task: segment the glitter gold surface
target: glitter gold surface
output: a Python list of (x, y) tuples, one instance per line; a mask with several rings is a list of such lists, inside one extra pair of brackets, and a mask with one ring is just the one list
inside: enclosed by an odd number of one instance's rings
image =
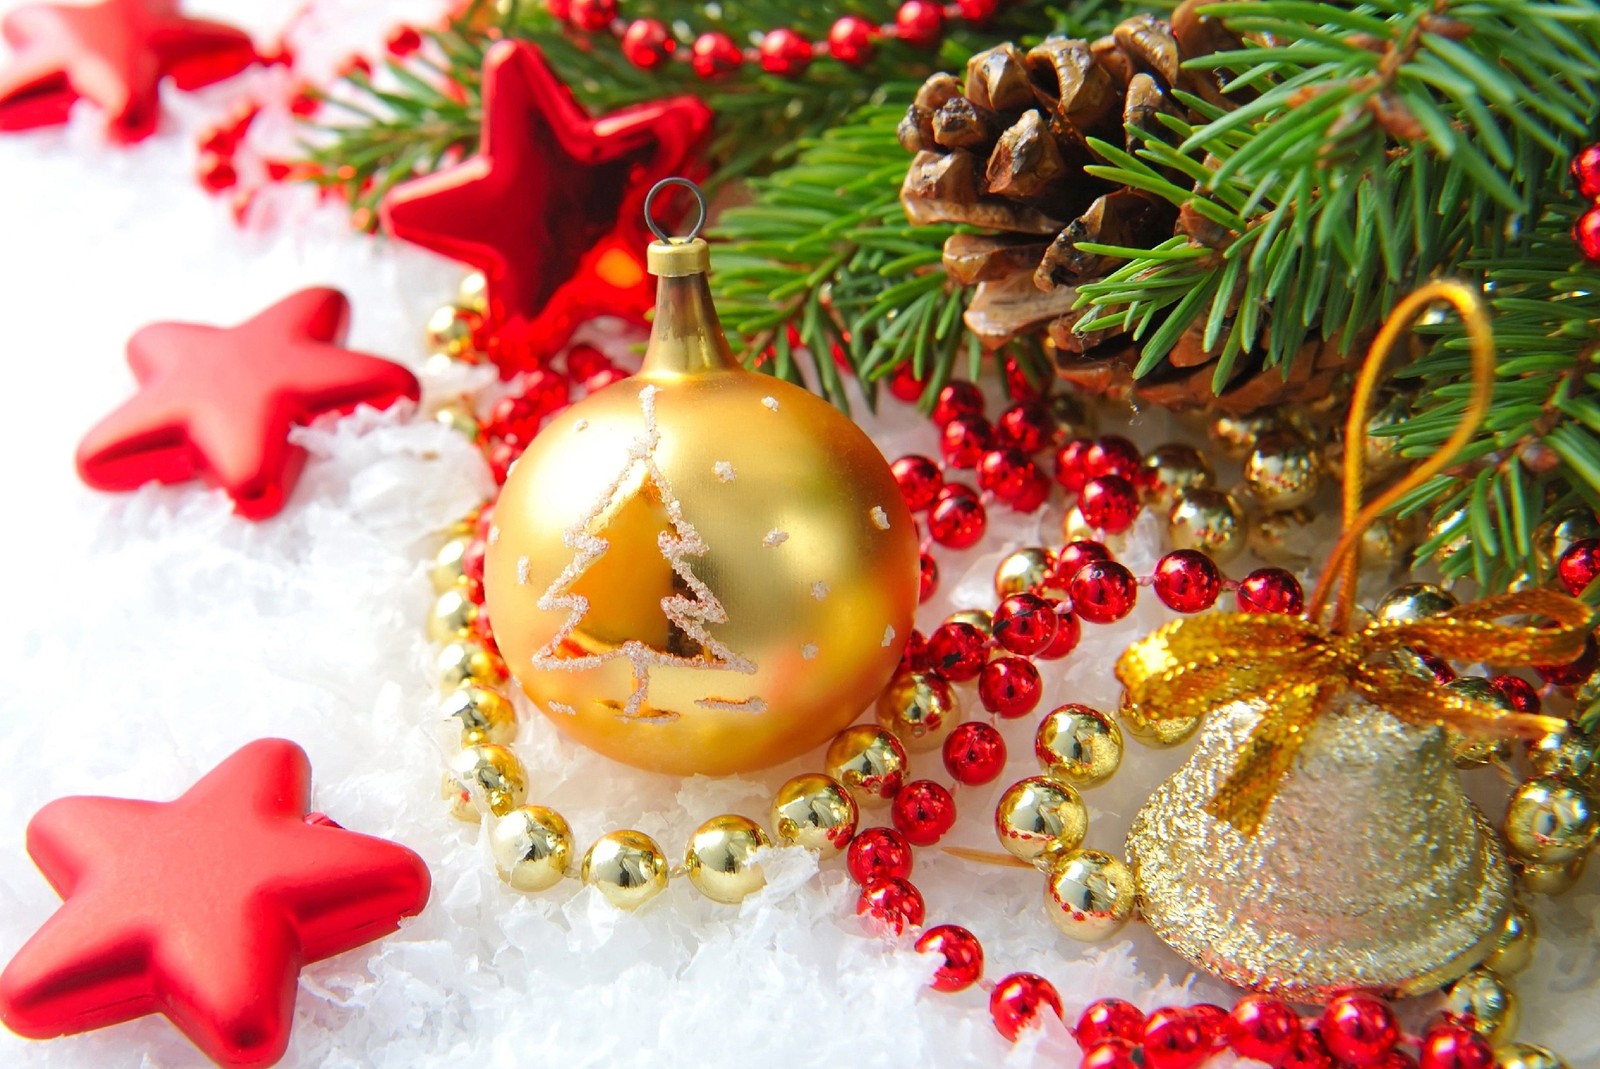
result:
[(1191, 963), (1236, 985), (1307, 1001), (1321, 1001), (1342, 989), (1357, 987), (1398, 995), (1416, 994), (1461, 976), (1493, 949), (1511, 905), (1509, 868), (1493, 834), (1461, 790), (1442, 729), (1409, 725), (1348, 693), (1312, 725), (1254, 837), (1206, 812), (1261, 718), (1259, 708), (1241, 702), (1219, 711), (1205, 724), (1191, 760), (1153, 794), (1130, 827), (1126, 850), (1138, 884), (1141, 909), (1152, 930)]

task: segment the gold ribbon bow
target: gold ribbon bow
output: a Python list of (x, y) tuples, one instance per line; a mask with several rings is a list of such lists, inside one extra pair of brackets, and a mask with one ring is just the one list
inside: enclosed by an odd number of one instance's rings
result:
[[(1311, 728), (1339, 693), (1350, 690), (1399, 718), (1418, 725), (1437, 724), (1468, 735), (1537, 737), (1563, 726), (1557, 718), (1515, 713), (1453, 691), (1380, 660), (1384, 655), (1413, 645), (1449, 659), (1510, 665), (1561, 664), (1575, 659), (1583, 650), (1592, 611), (1578, 600), (1545, 589), (1492, 597), (1411, 623), (1375, 622), (1355, 634), (1346, 634), (1357, 577), (1356, 549), (1362, 531), (1400, 497), (1444, 469), (1466, 444), (1487, 412), (1493, 389), (1493, 339), (1479, 296), (1458, 282), (1434, 282), (1403, 300), (1379, 333), (1360, 371), (1347, 426), (1346, 443), (1360, 442), (1380, 371), (1401, 330), (1428, 302), (1441, 297), (1458, 307), (1471, 335), (1474, 391), (1459, 426), (1439, 451), (1372, 502), (1362, 507), (1362, 449), (1347, 445), (1343, 529), (1303, 617), (1268, 614), (1220, 613), (1177, 620), (1128, 648), (1117, 661), (1116, 674), (1129, 693), (1128, 717), (1137, 725), (1197, 717), (1239, 701), (1251, 701), (1262, 713), (1226, 781), (1207, 805), (1207, 811), (1249, 835), (1254, 835)], [(1504, 616), (1548, 616), (1554, 627), (1496, 622)], [(1319, 623), (1330, 593), (1337, 589), (1329, 626)]]

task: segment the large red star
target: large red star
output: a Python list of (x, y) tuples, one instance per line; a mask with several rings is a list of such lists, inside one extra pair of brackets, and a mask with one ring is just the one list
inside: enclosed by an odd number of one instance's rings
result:
[(132, 490), (151, 480), (170, 483), (202, 476), (220, 485), (233, 500), (237, 512), (250, 519), (267, 518), (281, 509), (305, 459), (304, 451), (288, 442), (289, 427), (328, 412), (345, 412), (363, 403), (384, 408), (401, 398), (419, 398), (416, 377), (397, 363), (340, 348), (349, 318), (349, 302), (340, 292), (325, 287), (299, 291), (235, 328), (160, 322), (142, 329), (128, 342), (127, 359), (140, 385), (140, 392), (87, 433), (78, 450), (77, 467), (85, 483), (102, 490)]
[(711, 123), (710, 109), (693, 97), (674, 97), (591, 118), (576, 102), (532, 43), (503, 41), (488, 51), (483, 72), (483, 115), (479, 153), (459, 165), (401, 184), (384, 199), (382, 217), (389, 233), (482, 270), (488, 282), (489, 315), (502, 345), (495, 357), (506, 374), (536, 364), (560, 349), (583, 320), (604, 314), (641, 319), (652, 303), (653, 287), (641, 260), (650, 238), (643, 217), (643, 199), (655, 181), (687, 170)]
[(18, 130), (66, 122), (72, 104), (82, 96), (106, 111), (108, 134), (117, 141), (137, 141), (155, 130), (159, 109), (158, 83), (168, 75), (182, 89), (198, 88), (234, 75), (254, 61), (256, 54), (248, 34), (222, 23), (183, 17), (175, 0), (103, 0), (88, 6), (47, 4), (20, 7), (0, 20), (0, 30), (18, 53), (12, 67), (0, 72), (0, 130)]
[(269, 739), (253, 742), (232, 755), (175, 801), (163, 803), (94, 797), (61, 798), (40, 810), (27, 827), (27, 850), (64, 902), (0, 973), (0, 1017), (15, 1033), (45, 1039), (162, 1012), (211, 1059), (226, 1067), (267, 1066), (280, 1059), (287, 1046), (299, 970), (304, 964), (348, 950), (394, 930), (400, 918), (418, 913), (429, 898), (430, 876), (419, 856), (397, 844), (344, 830), (319, 815), (307, 816), (311, 772), (305, 753), (290, 741)]

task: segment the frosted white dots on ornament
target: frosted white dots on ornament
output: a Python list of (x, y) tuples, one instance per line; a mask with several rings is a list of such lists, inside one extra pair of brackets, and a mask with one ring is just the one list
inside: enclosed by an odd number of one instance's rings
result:
[(811, 660), (815, 659), (819, 652), (819, 647), (814, 643), (808, 643), (801, 647), (801, 655), (806, 660)]
[(558, 701), (551, 701), (546, 703), (547, 707), (550, 711), (563, 716), (574, 717), (577, 715), (577, 710), (572, 706), (566, 703)]
[(517, 564), (517, 581), (519, 585), (527, 585), (529, 580), (530, 560), (528, 556), (524, 555), (519, 557)]
[(573, 428), (575, 432), (581, 432), (587, 429), (590, 425), (589, 419), (581, 418), (576, 421)]
[(820, 601), (824, 600), (830, 592), (830, 586), (825, 582), (820, 580), (813, 583), (811, 589), (811, 594), (814, 599)]
[(779, 411), (779, 404), (776, 398), (769, 395), (764, 397), (761, 402), (763, 406), (773, 413)]
[(724, 483), (730, 483), (734, 481), (735, 477), (735, 470), (732, 464), (726, 461), (719, 461), (714, 464), (713, 471), (718, 480)]
[(774, 528), (765, 535), (762, 540), (762, 545), (767, 548), (775, 548), (781, 545), (788, 540), (789, 535), (780, 529)]
[(488, 533), (487, 540), (489, 545), (497, 544), (500, 538), (500, 528), (496, 525), (491, 525)]
[(869, 513), (874, 526), (881, 530), (888, 530), (891, 526), (887, 515), (884, 509), (880, 506), (874, 506)]
[(884, 649), (890, 647), (894, 641), (897, 633), (894, 626), (886, 626), (881, 645)]

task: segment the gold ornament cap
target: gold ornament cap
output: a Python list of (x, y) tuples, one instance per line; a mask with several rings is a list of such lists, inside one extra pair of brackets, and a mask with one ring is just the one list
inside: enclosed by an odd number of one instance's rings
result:
[[(709, 245), (698, 236), (705, 222), (707, 205), (703, 191), (695, 184), (685, 179), (673, 177), (658, 182), (647, 195), (644, 208), (647, 223), (657, 239), (648, 246), (646, 263), (649, 273), (658, 277), (673, 278), (707, 274), (710, 266)], [(671, 236), (664, 232), (655, 221), (652, 209), (656, 198), (665, 190), (672, 187), (687, 188), (692, 194), (698, 206), (698, 215), (688, 234), (680, 237)]]

